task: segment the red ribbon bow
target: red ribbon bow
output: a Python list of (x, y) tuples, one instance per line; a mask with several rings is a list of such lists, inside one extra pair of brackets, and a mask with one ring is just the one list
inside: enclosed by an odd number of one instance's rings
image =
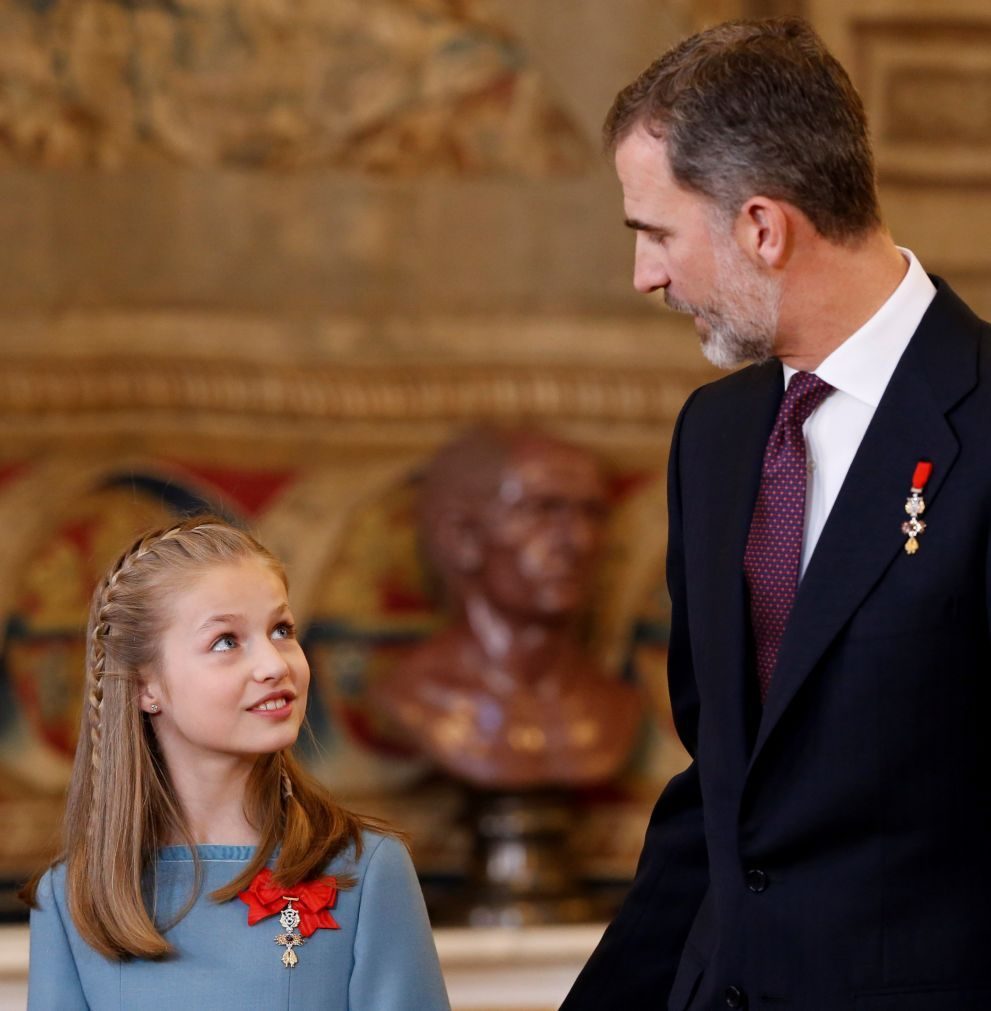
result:
[(308, 938), (319, 928), (340, 929), (339, 925), (331, 915), (328, 908), (336, 904), (337, 884), (335, 877), (323, 877), (289, 887), (276, 884), (270, 868), (263, 868), (255, 877), (248, 889), (239, 893), (239, 898), (249, 906), (248, 924), (253, 925), (265, 918), (282, 912), (287, 907), (287, 897), (292, 895), (294, 906), (300, 914), (299, 933)]

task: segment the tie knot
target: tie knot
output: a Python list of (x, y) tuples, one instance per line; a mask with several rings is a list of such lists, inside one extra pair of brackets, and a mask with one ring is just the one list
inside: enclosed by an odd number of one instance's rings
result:
[(811, 414), (833, 390), (832, 386), (811, 372), (796, 372), (791, 378), (779, 411), (779, 416), (782, 421), (790, 421), (801, 427)]

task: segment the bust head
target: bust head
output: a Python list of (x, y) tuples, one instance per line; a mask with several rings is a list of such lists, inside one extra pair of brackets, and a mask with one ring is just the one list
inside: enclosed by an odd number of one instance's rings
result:
[(428, 559), (441, 577), (451, 603), (457, 611), (479, 597), (508, 622), (555, 622), (571, 619), (584, 605), (601, 542), (606, 512), (605, 486), (598, 462), (586, 451), (549, 435), (517, 430), (475, 429), (455, 440), (439, 452), (425, 473), (420, 512), (421, 532)]
[(421, 530), (426, 554), (441, 578), (453, 612), (451, 624), (410, 651), (373, 689), (384, 715), (405, 740), (456, 777), (490, 788), (524, 788), (597, 782), (614, 774), (628, 753), (639, 722), (640, 702), (633, 687), (605, 676), (578, 636), (578, 620), (588, 600), (607, 513), (603, 475), (595, 458), (583, 449), (548, 435), (516, 430), (476, 429), (440, 449), (424, 475), (420, 507)]

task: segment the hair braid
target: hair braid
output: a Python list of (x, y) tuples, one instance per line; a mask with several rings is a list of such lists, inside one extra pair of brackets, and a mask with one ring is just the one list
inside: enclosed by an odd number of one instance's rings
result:
[(121, 579), (126, 577), (131, 568), (152, 551), (159, 542), (175, 537), (184, 524), (177, 524), (172, 527), (147, 533), (134, 542), (117, 560), (98, 585), (93, 596), (88, 640), (87, 659), (86, 717), (90, 741), (90, 762), (94, 803), (98, 800), (101, 782), (100, 769), (102, 755), (101, 734), (104, 677), (118, 672), (107, 669), (107, 643), (114, 634), (113, 610), (115, 591)]
[(99, 773), (101, 749), (100, 744), (100, 723), (103, 689), (102, 681), (105, 669), (105, 653), (99, 636), (93, 636), (87, 668), (86, 719), (89, 728), (91, 769), (94, 796), (98, 791), (100, 779)]

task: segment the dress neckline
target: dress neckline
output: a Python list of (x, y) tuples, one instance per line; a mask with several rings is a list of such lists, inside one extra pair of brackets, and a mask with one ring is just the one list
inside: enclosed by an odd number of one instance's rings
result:
[[(196, 854), (201, 861), (249, 861), (257, 851), (255, 846), (215, 844), (208, 844), (195, 846)], [(185, 845), (162, 846), (158, 851), (158, 859), (165, 862), (192, 861), (193, 855), (191, 848)]]

